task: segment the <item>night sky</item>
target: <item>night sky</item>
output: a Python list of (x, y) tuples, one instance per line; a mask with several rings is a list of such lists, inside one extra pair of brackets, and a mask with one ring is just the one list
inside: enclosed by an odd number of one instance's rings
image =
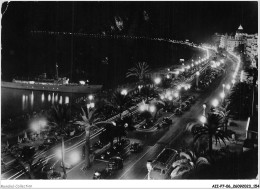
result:
[[(258, 25), (258, 2), (238, 2), (17, 2), (3, 3), (2, 8), (2, 33), (2, 78), (14, 77), (13, 70), (21, 70), (28, 73), (29, 62), (35, 61), (28, 54), (34, 51), (28, 51), (29, 45), (32, 50), (34, 43), (41, 43), (38, 38), (37, 40), (32, 39), (32, 30), (75, 32), (117, 34), (123, 34), (140, 36), (165, 37), (175, 39), (189, 39), (195, 42), (206, 42), (214, 32), (225, 33), (235, 32), (235, 31), (241, 23), (246, 33), (257, 33)], [(123, 22), (122, 28), (116, 24), (116, 20)], [(49, 46), (37, 46), (37, 48), (49, 48), (52, 44), (51, 42)], [(61, 53), (57, 51), (56, 56)], [(47, 38), (42, 40), (46, 42)], [(43, 57), (48, 55), (42, 54)]]

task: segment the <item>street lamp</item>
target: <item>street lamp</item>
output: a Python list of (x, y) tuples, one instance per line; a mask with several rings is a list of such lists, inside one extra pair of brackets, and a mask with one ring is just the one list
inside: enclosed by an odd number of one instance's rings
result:
[(212, 102), (212, 104), (215, 108), (216, 107), (219, 105), (219, 101), (216, 99), (215, 98)]
[(154, 79), (155, 84), (157, 85), (161, 82), (161, 78), (159, 77), (158, 77)]
[(90, 101), (94, 99), (94, 96), (93, 95), (89, 95), (88, 98)]
[(223, 100), (225, 96), (225, 93), (223, 91), (221, 94), (220, 92), (220, 96), (222, 99)]
[(170, 77), (168, 73), (166, 77), (168, 80)]
[(154, 105), (150, 105), (149, 107), (149, 111), (152, 113), (155, 112), (156, 108)]
[(151, 180), (151, 178), (150, 174), (153, 169), (152, 165), (152, 161), (150, 160), (148, 160), (146, 165), (148, 172), (148, 178), (147, 176), (148, 180)]
[(223, 89), (223, 93), (225, 93), (225, 89), (224, 91), (225, 87), (225, 84), (222, 84)]
[(206, 104), (203, 104), (203, 116), (205, 116), (205, 114)]
[(175, 99), (176, 97), (177, 99), (179, 95), (176, 91), (174, 94)]
[(199, 120), (202, 122), (203, 125), (203, 127), (206, 122), (206, 117), (203, 115), (202, 115)]
[(138, 85), (139, 93), (140, 91), (143, 86), (142, 85)]
[(199, 76), (200, 74), (198, 70), (196, 73), (196, 86), (198, 89)]
[(231, 87), (228, 83), (226, 86), (227, 91), (228, 89), (229, 91)]
[(125, 89), (124, 88), (121, 92), (121, 96), (122, 95), (126, 96), (127, 94), (127, 90)]

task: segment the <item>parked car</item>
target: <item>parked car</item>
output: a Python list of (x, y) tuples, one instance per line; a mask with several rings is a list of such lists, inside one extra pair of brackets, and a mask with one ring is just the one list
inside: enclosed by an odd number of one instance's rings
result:
[(172, 120), (168, 117), (164, 117), (163, 119), (163, 123), (164, 122), (168, 124), (172, 124)]
[(112, 157), (113, 153), (114, 152), (112, 152), (109, 150), (104, 153), (100, 155), (100, 159), (105, 160), (107, 160)]
[(121, 157), (117, 156), (111, 158), (110, 159), (107, 165), (107, 169), (111, 171), (118, 170), (123, 168), (123, 159)]
[(135, 142), (131, 144), (130, 147), (130, 151), (134, 153), (140, 152), (142, 149), (142, 147), (140, 143)]
[(189, 109), (187, 105), (184, 103), (182, 105), (181, 103), (180, 109), (183, 111), (185, 111)]
[(95, 142), (97, 143), (94, 143), (93, 147), (100, 149), (103, 148), (104, 145), (99, 141)]
[(188, 100), (190, 103), (194, 103), (195, 102), (195, 98), (196, 97), (192, 96), (188, 98)]
[(185, 104), (187, 106), (187, 110), (190, 109), (191, 105), (189, 101), (186, 101), (182, 104)]
[(111, 171), (107, 169), (103, 169), (102, 171), (95, 171), (93, 177), (94, 180), (105, 179), (107, 179), (110, 175), (111, 177), (112, 172)]
[(176, 108), (178, 109), (175, 109), (174, 114), (177, 115), (182, 115), (183, 113), (181, 109), (180, 108)]

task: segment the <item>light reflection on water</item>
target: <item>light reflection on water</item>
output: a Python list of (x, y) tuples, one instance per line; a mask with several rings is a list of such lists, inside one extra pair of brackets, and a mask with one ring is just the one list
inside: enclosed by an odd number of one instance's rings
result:
[(2, 120), (22, 115), (27, 113), (31, 114), (34, 111), (38, 112), (43, 109), (47, 109), (49, 108), (54, 104), (66, 104), (72, 102), (77, 98), (80, 97), (88, 95), (86, 94), (78, 94), (66, 93), (62, 93), (43, 91), (32, 91), (28, 90), (12, 89), (2, 88), (1, 93), (1, 114)]
[[(24, 95), (24, 93), (21, 98), (22, 102), (22, 110), (25, 111), (29, 109), (30, 106), (30, 110), (34, 110), (34, 102), (35, 100), (37, 101), (39, 100), (43, 105), (45, 102), (45, 95), (48, 95), (48, 101), (49, 105), (51, 100), (51, 104), (57, 103), (62, 104), (63, 104), (63, 95), (52, 93), (52, 98), (51, 95), (47, 92), (45, 93), (44, 91), (41, 95), (41, 96), (38, 97), (41, 99), (36, 99), (34, 97), (34, 92), (32, 92), (29, 96), (30, 105), (29, 107), (28, 100), (28, 95)], [(69, 103), (69, 96), (64, 96), (65, 99), (64, 104)], [(59, 98), (59, 102), (58, 100)]]

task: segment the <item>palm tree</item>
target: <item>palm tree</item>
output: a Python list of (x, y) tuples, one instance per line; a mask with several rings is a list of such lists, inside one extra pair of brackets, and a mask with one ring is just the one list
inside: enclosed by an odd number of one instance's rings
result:
[(143, 101), (144, 99), (146, 104), (149, 100), (149, 97), (157, 97), (158, 93), (155, 89), (148, 86), (145, 86), (141, 88), (140, 93), (143, 97)]
[(145, 77), (145, 75), (149, 73), (150, 72), (149, 65), (145, 62), (138, 62), (135, 67), (129, 69), (126, 75), (127, 79), (129, 77), (136, 77), (139, 81), (140, 82), (142, 83)]
[(165, 104), (166, 105), (164, 101), (157, 99), (153, 99), (150, 103), (150, 104), (154, 104), (156, 107), (156, 112), (154, 114), (153, 119), (154, 123), (157, 117), (157, 115), (163, 108), (164, 106), (165, 108)]
[(87, 112), (86, 110), (85, 112), (83, 108), (81, 108), (82, 112), (83, 113), (79, 115), (81, 116), (82, 120), (74, 122), (77, 124), (81, 126), (84, 126), (85, 128), (86, 139), (85, 144), (85, 165), (84, 169), (86, 169), (90, 167), (90, 157), (89, 159), (90, 151), (90, 129), (94, 127), (99, 124), (104, 123), (106, 123), (107, 124), (111, 122), (101, 121), (100, 122), (100, 117), (99, 119), (96, 113), (96, 109), (91, 109), (87, 108)]
[(223, 117), (218, 114), (212, 113), (208, 113), (207, 121), (204, 125), (204, 126), (200, 123), (198, 123), (190, 124), (190, 127), (189, 127), (192, 132), (194, 136), (194, 143), (200, 138), (206, 135), (208, 139), (209, 154), (211, 155), (212, 151), (213, 140), (212, 137), (215, 137), (216, 144), (216, 146), (218, 142), (219, 144), (221, 139), (225, 145), (225, 138), (229, 140), (229, 136), (223, 131)]
[(114, 92), (110, 101), (107, 101), (108, 104), (106, 105), (113, 107), (119, 114), (119, 119), (123, 118), (122, 117), (122, 114), (124, 110), (128, 109), (132, 104), (132, 101), (129, 95), (128, 94), (126, 95), (121, 94), (121, 92), (119, 91), (115, 91), (117, 92)]
[(54, 123), (55, 121), (58, 126), (59, 126), (62, 131), (66, 133), (65, 131), (65, 127), (68, 122), (69, 120), (70, 122), (71, 116), (71, 110), (69, 105), (65, 104), (63, 105), (53, 105), (52, 108), (52, 115), (54, 119)]
[(213, 113), (218, 114), (222, 117), (224, 126), (224, 131), (227, 132), (228, 119), (229, 117), (230, 110), (227, 110), (228, 106), (229, 106), (229, 102), (226, 101), (228, 100), (224, 100), (224, 102), (220, 105), (222, 106), (219, 106), (213, 109)]
[(187, 178), (188, 177), (192, 174), (193, 174), (197, 171), (201, 170), (204, 166), (206, 166), (210, 165), (209, 161), (204, 157), (196, 157), (196, 156), (191, 150), (184, 152), (180, 152), (179, 157), (180, 159), (176, 161), (172, 164), (173, 169), (174, 168), (171, 174), (171, 179)]

